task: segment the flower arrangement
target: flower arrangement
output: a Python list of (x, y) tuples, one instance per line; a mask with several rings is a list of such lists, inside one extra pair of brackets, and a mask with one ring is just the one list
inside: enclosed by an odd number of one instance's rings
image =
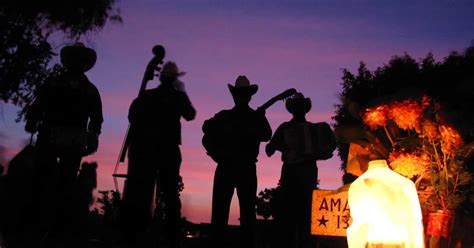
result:
[[(472, 186), (473, 178), (465, 163), (466, 159), (474, 152), (474, 144), (465, 144), (460, 134), (441, 114), (441, 106), (434, 100), (424, 96), (419, 99), (407, 99), (380, 104), (366, 109), (362, 114), (362, 122), (373, 132), (381, 129), (391, 144), (386, 147), (388, 155), (387, 159), (392, 169), (402, 175), (414, 180), (417, 187), (423, 179), (428, 179), (428, 185), (433, 186), (433, 194), (429, 197), (428, 204), (434, 209), (455, 210), (464, 199)], [(400, 132), (393, 131), (393, 123), (402, 131)], [(368, 149), (372, 148), (374, 154), (379, 154), (372, 144)]]
[(402, 152), (392, 151), (389, 156), (388, 161), (392, 169), (402, 175), (408, 178), (418, 178), (419, 181), (423, 176), (427, 174), (430, 162), (431, 162), (429, 156), (425, 153), (420, 154), (418, 153)]

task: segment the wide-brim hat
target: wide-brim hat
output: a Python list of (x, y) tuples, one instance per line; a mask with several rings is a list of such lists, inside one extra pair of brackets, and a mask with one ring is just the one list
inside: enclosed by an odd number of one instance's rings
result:
[(311, 110), (312, 106), (311, 99), (306, 97), (301, 93), (296, 93), (290, 98), (286, 100), (285, 105), (286, 109), (291, 113), (293, 113), (298, 110), (303, 109), (305, 113), (307, 113)]
[(240, 75), (236, 80), (234, 85), (228, 84), (229, 89), (232, 94), (247, 94), (251, 95), (255, 94), (258, 90), (258, 85), (254, 84), (251, 84), (249, 80), (246, 76), (242, 75)]
[(182, 71), (179, 70), (177, 65), (175, 62), (169, 61), (168, 60), (163, 66), (161, 70), (161, 75), (171, 77), (177, 77), (182, 76), (186, 74), (186, 72)]
[(97, 58), (96, 52), (92, 49), (87, 47), (81, 42), (78, 42), (73, 45), (63, 47), (60, 52), (60, 56), (61, 62), (66, 68), (73, 69), (78, 69), (84, 72), (89, 70), (95, 65)]

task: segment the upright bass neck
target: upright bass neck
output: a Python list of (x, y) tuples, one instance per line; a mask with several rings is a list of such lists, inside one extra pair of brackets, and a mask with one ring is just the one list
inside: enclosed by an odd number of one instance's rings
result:
[[(149, 62), (146, 67), (146, 69), (139, 89), (138, 96), (141, 96), (144, 91), (145, 91), (146, 87), (148, 81), (153, 80), (156, 71), (160, 71), (160, 67), (157, 66), (162, 63), (163, 63), (163, 59), (165, 55), (165, 50), (163, 46), (159, 45), (155, 45), (152, 50), (154, 56)], [(126, 132), (125, 136), (124, 141), (122, 145), (117, 163), (116, 168), (114, 172), (115, 174), (118, 167), (118, 164), (125, 161), (127, 150), (129, 143), (129, 134), (130, 124)]]

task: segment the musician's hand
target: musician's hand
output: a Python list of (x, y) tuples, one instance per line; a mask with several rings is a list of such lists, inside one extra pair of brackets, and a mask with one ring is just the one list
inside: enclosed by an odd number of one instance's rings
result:
[(175, 89), (184, 93), (186, 93), (185, 85), (184, 82), (180, 81), (182, 80), (176, 79), (174, 83), (173, 84)]
[(220, 158), (214, 154), (208, 153), (207, 153), (209, 157), (211, 157), (213, 161), (217, 163), (218, 165), (221, 161)]
[(32, 134), (37, 132), (37, 123), (32, 121), (27, 121), (25, 127), (25, 131), (31, 133), (32, 133)]
[(276, 151), (270, 143), (268, 143), (265, 148), (265, 151), (268, 157), (271, 157), (275, 152)]
[(256, 111), (259, 115), (264, 116), (265, 116), (266, 112), (267, 111), (263, 108), (260, 108), (260, 107), (256, 109)]
[(98, 136), (99, 135), (93, 132), (88, 132), (87, 137), (87, 146), (85, 152), (85, 156), (87, 156), (95, 153), (98, 149), (99, 141)]

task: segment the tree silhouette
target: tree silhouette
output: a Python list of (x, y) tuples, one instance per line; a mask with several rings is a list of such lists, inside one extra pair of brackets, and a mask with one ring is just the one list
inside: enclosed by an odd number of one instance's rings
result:
[[(163, 200), (163, 189), (158, 186), (156, 189), (155, 196), (155, 203), (156, 205), (154, 211), (154, 220), (158, 222), (160, 222), (164, 221), (165, 217), (165, 204)], [(179, 197), (181, 193), (184, 189), (184, 184), (181, 176), (179, 176), (178, 181), (178, 195)]]
[[(368, 70), (365, 64), (361, 62), (356, 75), (346, 69), (343, 71), (341, 101), (335, 105), (337, 115), (333, 117), (336, 129), (345, 125), (355, 125), (362, 124), (360, 117), (360, 110), (382, 102), (408, 97), (412, 94), (426, 94), (435, 99), (449, 111), (449, 122), (454, 123), (467, 143), (472, 141), (474, 134), (472, 127), (474, 123), (474, 117), (471, 112), (474, 107), (474, 99), (471, 94), (474, 90), (474, 41), (463, 53), (453, 52), (441, 62), (436, 62), (431, 53), (421, 60), (417, 61), (407, 54), (400, 56), (395, 56), (386, 64), (373, 71)], [(349, 143), (338, 143), (338, 152), (342, 161), (341, 170), (346, 170), (349, 147)]]
[(81, 36), (93, 31), (98, 31), (104, 27), (108, 21), (122, 22), (115, 4), (116, 0), (96, 0), (64, 1), (42, 0), (35, 1), (19, 0), (5, 0), (0, 6), (0, 54), (0, 99), (6, 102), (10, 102), (22, 108), (19, 113), (17, 121), (23, 116), (25, 109), (32, 100), (38, 87), (44, 83), (48, 78), (60, 72), (61, 66), (51, 66), (50, 63), (56, 49), (52, 44), (50, 36), (60, 34), (71, 40), (78, 40)]
[(280, 195), (281, 187), (279, 183), (278, 186), (274, 188), (269, 188), (271, 189), (266, 188), (262, 191), (259, 192), (256, 201), (256, 214), (263, 217), (265, 221), (271, 217), (274, 219), (278, 218), (281, 211), (281, 201), (285, 199), (281, 199)]
[(100, 202), (100, 207), (99, 209), (95, 208), (98, 212), (98, 214), (103, 216), (103, 220), (104, 224), (115, 224), (116, 222), (116, 217), (120, 202), (120, 193), (116, 191), (112, 190), (102, 190), (104, 191), (99, 190), (98, 192), (100, 195), (98, 199), (97, 200), (99, 204)]

